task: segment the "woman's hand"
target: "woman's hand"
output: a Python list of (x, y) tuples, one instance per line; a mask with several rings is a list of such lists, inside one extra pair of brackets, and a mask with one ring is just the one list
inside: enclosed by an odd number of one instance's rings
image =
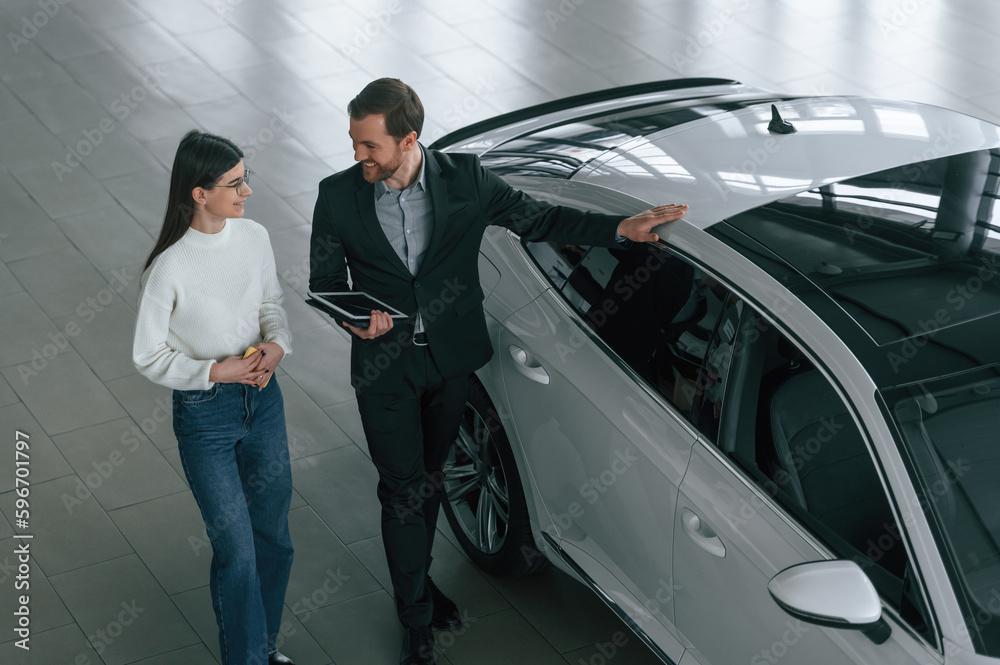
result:
[(259, 387), (265, 383), (273, 372), (284, 355), (283, 349), (277, 343), (262, 343), (257, 346), (257, 350), (245, 359), (240, 356), (230, 356), (223, 361), (213, 364), (210, 370), (210, 381), (217, 383), (242, 383)]
[(285, 354), (281, 346), (275, 343), (268, 343), (264, 342), (257, 345), (258, 353), (253, 354), (252, 358), (258, 355), (262, 356), (259, 363), (256, 367), (256, 371), (262, 374), (256, 385), (263, 385), (274, 372)]
[(240, 356), (230, 356), (223, 361), (215, 363), (211, 366), (209, 380), (215, 383), (240, 383), (252, 385), (257, 385), (258, 378), (263, 372), (257, 368), (263, 357), (259, 351), (245, 359)]

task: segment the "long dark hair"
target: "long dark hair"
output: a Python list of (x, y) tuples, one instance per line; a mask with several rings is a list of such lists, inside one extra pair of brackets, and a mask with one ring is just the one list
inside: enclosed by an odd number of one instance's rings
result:
[(181, 139), (173, 163), (167, 205), (161, 232), (144, 266), (143, 272), (149, 267), (157, 256), (179, 240), (191, 226), (195, 205), (191, 191), (198, 186), (210, 190), (219, 178), (239, 163), (245, 153), (229, 139), (197, 130), (191, 130)]

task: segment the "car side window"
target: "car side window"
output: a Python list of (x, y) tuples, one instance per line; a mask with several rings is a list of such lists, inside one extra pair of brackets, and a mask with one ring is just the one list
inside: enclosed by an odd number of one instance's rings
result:
[[(728, 346), (720, 349), (714, 334), (728, 307), (729, 291), (716, 281), (686, 261), (656, 245), (636, 243), (624, 248), (590, 247), (543, 242), (524, 244), (537, 263), (568, 302), (605, 343), (626, 363), (694, 423), (704, 418), (705, 393), (721, 399), (718, 380), (709, 376), (706, 361), (725, 368)], [(734, 336), (736, 322), (735, 318), (730, 324)]]
[(710, 334), (707, 349), (694, 381), (689, 383), (684, 389), (692, 396), (691, 419), (703, 435), (712, 441), (716, 440), (730, 368), (737, 346), (737, 331), (744, 304), (740, 299), (709, 279), (713, 292), (720, 298), (719, 315), (713, 318), (714, 328)]
[(804, 355), (797, 346), (747, 306), (740, 320), (718, 434), (718, 446), (747, 473), (755, 482), (793, 514), (841, 558), (853, 560), (862, 567), (884, 600), (897, 609), (902, 617), (931, 640), (926, 611), (916, 587), (902, 535), (864, 436), (843, 399), (828, 379)]

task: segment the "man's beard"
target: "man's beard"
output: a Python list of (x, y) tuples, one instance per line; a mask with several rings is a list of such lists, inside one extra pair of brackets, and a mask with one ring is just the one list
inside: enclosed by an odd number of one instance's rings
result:
[(398, 169), (402, 165), (403, 159), (402, 150), (397, 147), (397, 152), (393, 155), (394, 163), (388, 166), (375, 162), (376, 165), (374, 173), (371, 173), (367, 170), (363, 168), (363, 177), (367, 182), (372, 183), (383, 181), (393, 176)]

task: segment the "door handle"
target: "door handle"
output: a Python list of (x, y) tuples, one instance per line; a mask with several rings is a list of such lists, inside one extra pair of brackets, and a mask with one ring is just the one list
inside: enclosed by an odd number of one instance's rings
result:
[(510, 355), (514, 361), (514, 366), (517, 371), (529, 379), (543, 385), (549, 384), (549, 375), (541, 365), (529, 354), (524, 349), (512, 344), (509, 348)]
[(711, 554), (720, 558), (724, 558), (726, 554), (726, 548), (722, 541), (708, 525), (702, 522), (701, 518), (696, 514), (690, 510), (685, 508), (682, 513), (682, 520), (685, 531), (694, 543)]

